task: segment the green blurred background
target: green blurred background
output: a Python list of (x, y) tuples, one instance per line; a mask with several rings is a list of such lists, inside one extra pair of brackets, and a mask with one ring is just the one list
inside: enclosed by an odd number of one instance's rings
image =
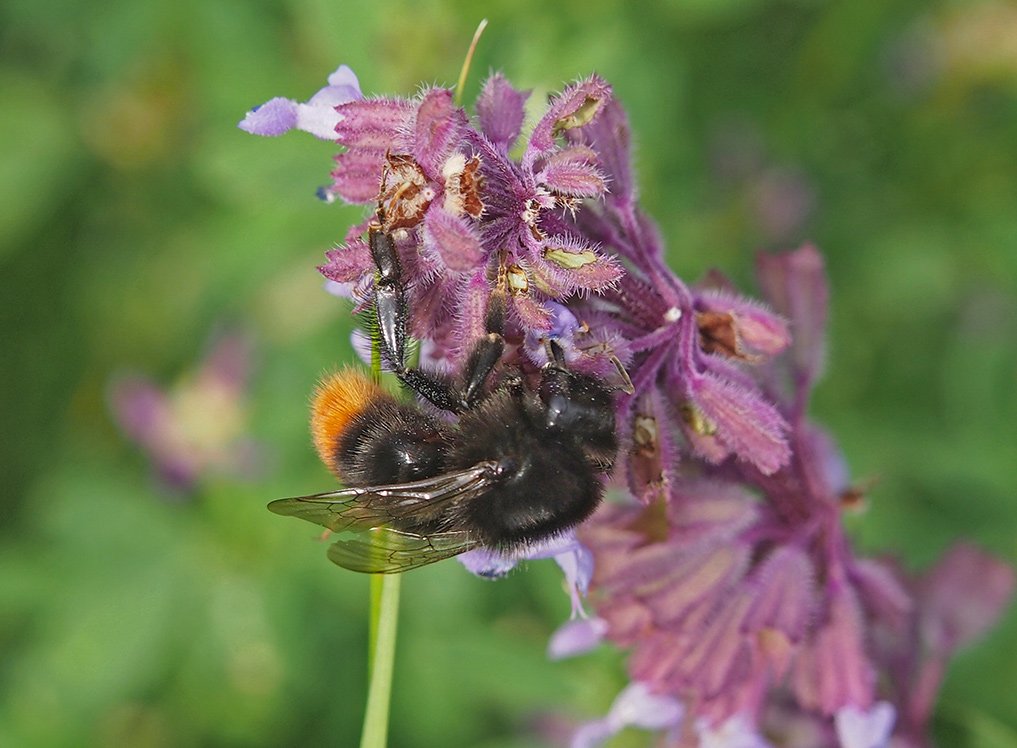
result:
[[(365, 698), (367, 580), (329, 565), (312, 527), (270, 515), (263, 507), (272, 498), (327, 489), (333, 482), (312, 454), (306, 430), (306, 399), (319, 372), (348, 358), (349, 309), (323, 292), (314, 267), (361, 211), (314, 200), (329, 171), (332, 146), (301, 134), (267, 141), (234, 128), (247, 109), (278, 94), (306, 100), (341, 61), (354, 67), (366, 93), (413, 93), (421, 81), (453, 84), (480, 13), (471, 3), (387, 0), (370, 3), (283, 0), (69, 1), (6, 0), (0, 7), (0, 327), (3, 339), (0, 546), (0, 746), (355, 745)], [(482, 10), (491, 21), (475, 61), (467, 101), (489, 69), (497, 67), (540, 99), (574, 77), (596, 70), (610, 80), (631, 114), (645, 208), (660, 221), (674, 268), (688, 280), (717, 265), (750, 291), (753, 253), (812, 240), (826, 252), (834, 293), (829, 368), (813, 409), (840, 439), (857, 478), (876, 478), (868, 513), (848, 520), (867, 552), (893, 552), (915, 569), (928, 564), (957, 537), (971, 538), (1010, 560), (1017, 558), (1017, 47), (1017, 6), (999, 2), (694, 0), (610, 6), (589, 1), (494, 0)], [(555, 565), (541, 561), (497, 584), (474, 579), (450, 561), (405, 578), (390, 742), (395, 746), (533, 746), (604, 710), (623, 683), (622, 657), (606, 651), (562, 664), (544, 660), (547, 636), (569, 613)], [(158, 487), (145, 455), (116, 428), (106, 401), (111, 375), (138, 369), (170, 388), (199, 364), (213, 332), (225, 324), (245, 329), (255, 344), (255, 369), (241, 415), (265, 456), (252, 474), (207, 473), (189, 498)], [(945, 746), (1017, 746), (1017, 615), (1011, 610), (986, 642), (957, 658), (943, 693), (937, 726)], [(646, 736), (633, 731), (614, 744), (645, 745)]]

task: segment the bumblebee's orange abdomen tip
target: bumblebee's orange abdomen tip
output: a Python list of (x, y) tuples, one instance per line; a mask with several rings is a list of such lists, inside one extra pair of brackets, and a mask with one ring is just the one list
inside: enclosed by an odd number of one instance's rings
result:
[(372, 402), (383, 395), (381, 388), (362, 373), (354, 369), (346, 369), (327, 376), (318, 383), (313, 396), (311, 411), (311, 431), (315, 447), (321, 460), (335, 472), (335, 458), (338, 441), (354, 418)]

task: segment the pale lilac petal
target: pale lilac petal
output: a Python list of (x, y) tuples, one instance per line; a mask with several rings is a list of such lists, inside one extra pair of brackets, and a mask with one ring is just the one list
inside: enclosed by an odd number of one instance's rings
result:
[(546, 342), (553, 339), (561, 346), (568, 364), (579, 355), (573, 343), (575, 333), (579, 330), (580, 326), (578, 319), (566, 306), (553, 302), (547, 302), (546, 306), (551, 312), (552, 316), (550, 329), (546, 331), (540, 331), (528, 330), (525, 337), (524, 350), (528, 358), (538, 366), (542, 366), (549, 361)]
[(627, 727), (636, 727), (653, 731), (678, 728), (685, 710), (680, 702), (670, 697), (652, 694), (644, 683), (634, 682), (624, 689), (616, 698), (609, 712), (604, 718), (584, 724), (574, 735), (571, 744), (571, 748), (594, 748)]
[(373, 342), (370, 336), (360, 329), (354, 329), (350, 335), (350, 342), (353, 350), (361, 362), (368, 366), (372, 366), (373, 356)]
[(336, 141), (335, 128), (339, 120), (339, 116), (336, 112), (334, 106), (324, 105), (298, 104), (296, 108), (296, 128), (309, 133), (320, 139)]
[(340, 119), (336, 106), (362, 97), (356, 77), (348, 66), (343, 65), (329, 76), (329, 85), (317, 92), (305, 104), (281, 97), (274, 98), (249, 112), (238, 126), (249, 133), (267, 136), (278, 136), (292, 129), (299, 129), (326, 140), (336, 140), (335, 128)]
[(681, 720), (684, 710), (680, 702), (672, 697), (653, 694), (645, 683), (635, 682), (624, 689), (616, 698), (606, 718), (619, 731), (626, 727), (633, 726), (648, 730), (661, 730), (677, 727)]
[(324, 285), (325, 291), (331, 295), (348, 300), (353, 300), (353, 294), (354, 282), (341, 282), (330, 280), (326, 280)]
[(618, 731), (605, 718), (585, 723), (579, 727), (573, 735), (570, 744), (570, 748), (596, 748), (602, 745)]
[(867, 712), (852, 705), (840, 709), (835, 716), (835, 728), (841, 748), (886, 748), (889, 742), (896, 718), (896, 710), (892, 704), (884, 701), (874, 704)]
[(264, 136), (279, 136), (297, 127), (297, 102), (281, 97), (276, 97), (249, 111), (238, 125), (240, 129), (252, 134)]
[[(362, 98), (361, 90), (358, 78), (354, 72), (349, 66), (342, 64), (330, 75), (327, 80), (330, 88), (335, 89), (346, 88), (350, 95), (349, 100), (356, 98)], [(351, 94), (356, 91), (356, 96)]]
[(590, 651), (601, 643), (608, 630), (608, 623), (603, 619), (596, 617), (592, 618), (576, 618), (568, 621), (555, 632), (550, 639), (547, 653), (550, 660), (557, 660), (572, 657)]
[(483, 547), (457, 556), (457, 560), (469, 571), (477, 576), (489, 579), (496, 579), (506, 575), (514, 568), (517, 562), (514, 558), (507, 557), (495, 551)]
[(585, 614), (582, 607), (582, 598), (586, 595), (592, 575), (594, 562), (592, 553), (576, 541), (573, 546), (554, 555), (554, 559), (564, 573), (567, 587), (571, 598), (573, 616)]
[(530, 96), (530, 91), (516, 91), (501, 73), (495, 73), (488, 78), (476, 102), (476, 109), (482, 132), (494, 145), (507, 152), (519, 135), (523, 124), (525, 100)]
[(577, 538), (574, 529), (552, 536), (530, 546), (519, 555), (524, 558), (531, 559), (555, 558), (563, 554), (575, 552), (581, 552), (586, 549)]
[(699, 738), (699, 748), (771, 748), (772, 744), (759, 734), (748, 717), (742, 714), (737, 714), (727, 720), (717, 728), (712, 728), (701, 721), (697, 723), (697, 731)]

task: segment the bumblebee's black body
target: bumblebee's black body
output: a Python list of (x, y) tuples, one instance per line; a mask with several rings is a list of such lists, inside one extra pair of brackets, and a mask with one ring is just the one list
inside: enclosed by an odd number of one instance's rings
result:
[(338, 541), (329, 553), (334, 562), (357, 571), (399, 572), (481, 546), (502, 551), (514, 551), (574, 527), (594, 512), (603, 495), (600, 473), (610, 470), (617, 447), (612, 394), (599, 380), (566, 369), (561, 349), (553, 341), (550, 345), (553, 361), (542, 369), (538, 387), (527, 387), (520, 372), (510, 369), (493, 384), (489, 381), (503, 351), (504, 290), (493, 291), (486, 319), (487, 334), (476, 342), (459, 379), (442, 377), (404, 366), (406, 308), (397, 255), (390, 236), (372, 227), (369, 241), (377, 268), (376, 304), (382, 351), (399, 380), (440, 409), (457, 414), (454, 424), (444, 421), (416, 406), (379, 396), (354, 416), (334, 443), (334, 467), (349, 488), (329, 493), (272, 502), (272, 511), (301, 517), (339, 532), (350, 531), (363, 537)]

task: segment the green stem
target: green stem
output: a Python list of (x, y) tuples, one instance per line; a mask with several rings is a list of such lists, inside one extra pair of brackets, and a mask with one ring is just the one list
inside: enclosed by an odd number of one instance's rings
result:
[(377, 646), (377, 639), (384, 575), (374, 574), (370, 578), (370, 599), (369, 622), (368, 663), (368, 671), (369, 677), (373, 669), (374, 657)]
[(488, 22), (486, 18), (481, 20), (475, 32), (466, 56), (463, 63), (457, 83), (454, 101), (457, 106), (461, 105), (466, 81), (475, 51), (480, 38)]
[[(370, 680), (360, 748), (385, 748), (387, 739), (388, 719), (394, 662), (401, 576), (397, 574), (372, 576), (372, 596), (371, 625), (373, 635), (370, 656)], [(378, 595), (373, 594), (376, 583), (379, 589)]]

